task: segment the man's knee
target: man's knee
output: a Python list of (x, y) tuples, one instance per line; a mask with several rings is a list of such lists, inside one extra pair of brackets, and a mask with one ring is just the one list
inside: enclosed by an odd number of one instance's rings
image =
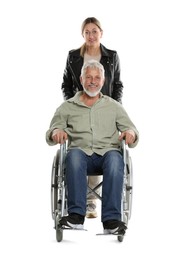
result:
[(70, 165), (69, 166), (78, 168), (79, 167), (81, 163), (85, 161), (85, 153), (80, 149), (70, 149), (67, 154), (66, 159), (66, 165)]
[(109, 163), (113, 164), (117, 162), (118, 163), (124, 164), (123, 163), (123, 158), (121, 153), (117, 151), (113, 150), (112, 151), (108, 151), (105, 155), (106, 158), (105, 158), (108, 162)]
[(124, 163), (122, 155), (120, 152), (116, 151), (112, 150), (114, 151), (110, 151), (105, 154), (105, 162), (106, 166), (110, 168), (113, 171), (122, 171), (124, 168)]

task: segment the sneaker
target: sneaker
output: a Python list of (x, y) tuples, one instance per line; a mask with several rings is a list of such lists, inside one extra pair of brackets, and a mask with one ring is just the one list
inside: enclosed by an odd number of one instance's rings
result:
[(125, 232), (127, 228), (124, 222), (116, 220), (108, 220), (104, 222), (103, 221), (104, 234), (108, 234), (121, 235), (125, 235)]
[(72, 213), (67, 216), (62, 217), (60, 221), (59, 222), (59, 226), (63, 228), (68, 227), (68, 228), (77, 229), (84, 229), (84, 216), (81, 215), (76, 213)]
[(90, 202), (87, 206), (86, 211), (86, 217), (89, 218), (96, 218), (97, 217), (96, 204), (94, 202)]

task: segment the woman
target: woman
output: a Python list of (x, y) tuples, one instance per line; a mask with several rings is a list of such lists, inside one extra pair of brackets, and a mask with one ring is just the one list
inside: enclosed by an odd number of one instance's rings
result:
[[(121, 103), (123, 92), (123, 85), (120, 79), (120, 63), (118, 55), (116, 51), (108, 49), (100, 43), (101, 37), (102, 39), (103, 31), (100, 22), (94, 17), (89, 17), (84, 20), (81, 27), (81, 32), (83, 37), (85, 41), (83, 45), (78, 49), (69, 51), (66, 64), (66, 67), (64, 71), (62, 86), (61, 87), (63, 95), (65, 99), (69, 99), (75, 95), (77, 91), (84, 90), (80, 82), (80, 78), (81, 70), (83, 63), (91, 59), (94, 59), (98, 61), (104, 66), (105, 72), (105, 82), (102, 89), (102, 93), (111, 97)], [(87, 210), (86, 217), (92, 218), (97, 217), (95, 197), (93, 195), (87, 198)], [(90, 188), (95, 187), (101, 180), (101, 176), (89, 176), (88, 181)]]

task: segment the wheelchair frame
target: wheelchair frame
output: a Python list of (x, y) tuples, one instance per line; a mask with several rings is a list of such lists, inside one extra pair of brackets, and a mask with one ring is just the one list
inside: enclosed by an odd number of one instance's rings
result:
[[(54, 221), (55, 226), (54, 227), (56, 231), (56, 238), (57, 242), (61, 242), (63, 238), (63, 229), (58, 226), (60, 220), (62, 216), (66, 216), (68, 214), (67, 197), (66, 183), (65, 172), (65, 161), (67, 150), (67, 144), (65, 143), (59, 146), (61, 147), (57, 151), (54, 157), (52, 166), (51, 181), (51, 210), (52, 218)], [(129, 155), (129, 150), (126, 148), (125, 141), (122, 141), (122, 151), (123, 159), (125, 164), (124, 171), (124, 179), (122, 195), (121, 206), (121, 220), (126, 223), (127, 228), (128, 227), (128, 223), (131, 217), (132, 205), (133, 178), (133, 174), (132, 161)], [(92, 189), (88, 185), (88, 193), (93, 193), (98, 199), (102, 200), (102, 198), (96, 191), (101, 185), (102, 187), (102, 182)], [(119, 242), (122, 242), (124, 237), (123, 235), (118, 235), (117, 238)]]

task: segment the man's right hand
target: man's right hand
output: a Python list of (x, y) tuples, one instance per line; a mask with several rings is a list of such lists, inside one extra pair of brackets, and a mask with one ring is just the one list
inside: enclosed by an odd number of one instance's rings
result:
[(68, 138), (67, 133), (62, 130), (58, 129), (54, 129), (52, 133), (51, 137), (54, 142), (58, 144), (59, 142), (59, 144), (63, 144)]

